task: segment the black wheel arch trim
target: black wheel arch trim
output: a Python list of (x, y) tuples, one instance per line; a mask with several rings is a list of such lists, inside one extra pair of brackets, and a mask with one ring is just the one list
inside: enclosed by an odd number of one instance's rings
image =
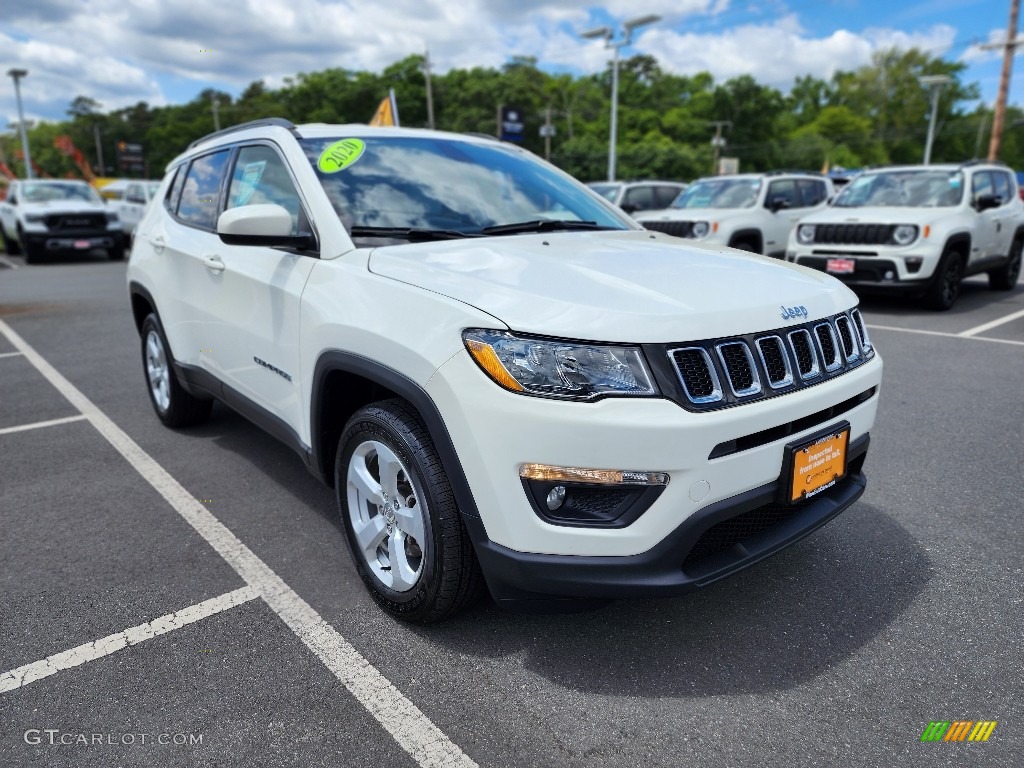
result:
[(334, 446), (323, 444), (324, 430), (320, 429), (322, 399), (321, 392), (329, 374), (336, 371), (358, 375), (390, 390), (410, 403), (420, 415), (436, 448), (452, 487), (461, 515), (480, 518), (478, 509), (462, 464), (441, 413), (431, 397), (421, 386), (400, 372), (384, 364), (358, 354), (339, 350), (329, 350), (322, 353), (318, 359), (313, 374), (310, 409), (311, 425), (311, 470), (329, 485), (333, 470)]
[(759, 229), (752, 228), (738, 230), (732, 234), (728, 242), (728, 247), (735, 247), (735, 244), (741, 242), (751, 242), (757, 249), (757, 253), (763, 254), (765, 249), (763, 235)]

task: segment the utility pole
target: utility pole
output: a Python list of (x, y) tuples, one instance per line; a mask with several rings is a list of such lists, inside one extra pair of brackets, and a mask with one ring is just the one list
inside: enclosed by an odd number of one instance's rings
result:
[(1019, 8), (1019, 0), (1011, 0), (1011, 7), (1006, 40), (1001, 43), (984, 44), (979, 47), (985, 50), (992, 50), (1002, 48), (1004, 53), (1000, 83), (996, 102), (988, 155), (988, 160), (992, 162), (998, 159), (1004, 123), (1006, 102), (1008, 95), (1013, 58), (1017, 47), (1024, 44), (1024, 39), (1017, 38), (1017, 32)]
[(103, 156), (100, 130), (98, 122), (94, 122), (94, 136), (97, 155), (97, 160), (99, 175), (101, 177), (105, 176), (105, 168)]
[(215, 132), (220, 130), (219, 111), (219, 101), (216, 93), (211, 93), (210, 100), (211, 98), (211, 103), (214, 127)]
[(713, 121), (708, 124), (715, 128), (715, 135), (712, 140), (713, 150), (713, 160), (712, 175), (718, 175), (718, 163), (720, 147), (725, 146), (725, 140), (722, 136), (722, 131), (723, 127), (732, 128), (732, 121)]
[(435, 128), (432, 88), (431, 71), (429, 48), (426, 48), (425, 55), (423, 65), (422, 65), (425, 77), (427, 109), (428, 128), (432, 130)]
[(21, 137), (24, 158), (25, 170), (25, 178), (29, 180), (34, 179), (33, 170), (31, 162), (30, 153), (20, 92), (20, 79), (27, 76), (28, 71), (24, 69), (20, 69), (12, 68), (6, 73), (13, 79), (15, 88), (17, 105), (19, 117), (19, 129)]

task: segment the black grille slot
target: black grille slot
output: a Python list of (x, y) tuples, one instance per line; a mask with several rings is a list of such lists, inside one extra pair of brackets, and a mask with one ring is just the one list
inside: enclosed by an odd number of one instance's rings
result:
[(838, 358), (838, 353), (830, 326), (826, 324), (822, 324), (815, 327), (815, 332), (822, 355), (826, 370), (834, 368), (841, 362)]
[(865, 351), (870, 350), (871, 346), (864, 321), (860, 311), (855, 309), (852, 313), (852, 317), (854, 321), (861, 346)]
[(888, 244), (891, 240), (894, 225), (870, 224), (825, 224), (815, 226), (815, 243), (826, 244), (873, 245)]
[(856, 344), (853, 337), (853, 333), (851, 328), (849, 319), (842, 316), (836, 319), (836, 326), (846, 359), (849, 360), (855, 359), (858, 355)]
[(662, 232), (677, 237), (688, 237), (691, 232), (692, 222), (688, 221), (644, 221), (642, 223), (645, 228), (649, 230)]
[(810, 336), (806, 331), (800, 330), (790, 334), (790, 340), (793, 348), (797, 363), (798, 370), (802, 378), (807, 378), (814, 374), (816, 365), (814, 351), (811, 342)]
[(748, 350), (745, 344), (741, 342), (722, 344), (718, 347), (725, 369), (733, 390), (736, 394), (749, 393), (758, 389), (756, 377)]
[(776, 387), (788, 383), (791, 378), (781, 339), (775, 336), (758, 339), (757, 344), (770, 384)]
[(711, 370), (709, 358), (704, 350), (696, 348), (690, 348), (674, 351), (673, 356), (678, 372), (690, 399), (696, 401), (716, 399), (721, 396), (716, 383), (716, 378)]
[(720, 522), (708, 529), (697, 541), (684, 560), (683, 567), (690, 566), (708, 557), (725, 551), (747, 538), (774, 526), (784, 521), (801, 509), (797, 506), (769, 504)]

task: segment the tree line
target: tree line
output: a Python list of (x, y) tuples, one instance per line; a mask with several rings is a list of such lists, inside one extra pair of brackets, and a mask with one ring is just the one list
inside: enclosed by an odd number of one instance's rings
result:
[[(797, 78), (787, 94), (745, 75), (717, 83), (711, 74), (679, 75), (667, 73), (653, 56), (637, 55), (620, 62), (617, 162), (619, 178), (656, 178), (689, 180), (712, 173), (714, 121), (727, 121), (721, 155), (738, 158), (742, 172), (794, 167), (807, 170), (922, 161), (930, 111), (930, 93), (918, 80), (923, 75), (946, 75), (952, 79), (940, 92), (932, 162), (957, 162), (986, 155), (993, 111), (984, 105), (965, 112), (963, 104), (979, 99), (979, 86), (961, 81), (966, 65), (931, 56), (917, 49), (876, 51), (870, 63), (852, 71), (840, 71), (827, 80), (810, 75)], [(427, 126), (427, 100), (424, 56), (411, 55), (376, 73), (336, 68), (294, 75), (276, 90), (254, 81), (238, 96), (207, 88), (186, 104), (153, 107), (144, 102), (111, 112), (84, 95), (73, 100), (64, 121), (35, 124), (29, 131), (32, 158), (43, 173), (54, 176), (79, 175), (74, 163), (53, 145), (56, 136), (67, 135), (94, 165), (98, 165), (95, 137), (98, 128), (107, 176), (121, 176), (115, 165), (117, 141), (143, 144), (148, 175), (159, 179), (165, 166), (192, 141), (214, 130), (214, 98), (221, 127), (269, 116), (286, 117), (294, 122), (366, 123), (390, 88), (395, 90), (402, 126)], [(525, 125), (524, 146), (543, 156), (545, 147), (540, 131), (548, 111), (555, 133), (550, 145), (550, 160), (582, 181), (605, 178), (610, 116), (611, 71), (578, 77), (541, 71), (533, 57), (515, 57), (500, 68), (455, 69), (431, 78), (436, 128), (444, 130), (496, 134), (498, 105), (518, 105)], [(1000, 159), (1014, 167), (1024, 167), (1024, 112), (1009, 108)], [(13, 130), (0, 137), (7, 164), (21, 172), (19, 135)]]

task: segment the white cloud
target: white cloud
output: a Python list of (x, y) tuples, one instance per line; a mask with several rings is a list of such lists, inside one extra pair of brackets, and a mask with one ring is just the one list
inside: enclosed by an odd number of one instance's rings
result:
[(986, 43), (992, 46), (1001, 46), (997, 48), (983, 48), (979, 45), (973, 45), (967, 48), (961, 57), (961, 61), (967, 63), (976, 63), (993, 61), (1002, 59), (1004, 54), (1002, 44), (1007, 40), (1005, 28), (996, 28), (989, 31)]

